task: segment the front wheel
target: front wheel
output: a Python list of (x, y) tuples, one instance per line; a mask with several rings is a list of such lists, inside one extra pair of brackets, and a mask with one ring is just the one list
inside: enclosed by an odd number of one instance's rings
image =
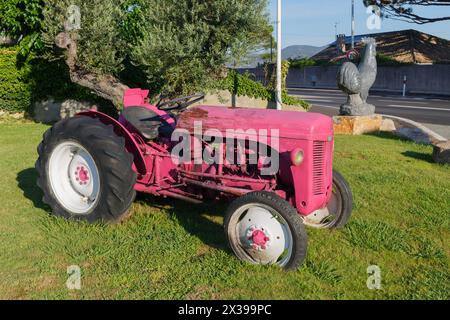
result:
[(83, 116), (78, 116), (57, 123), (44, 134), (44, 138), (38, 149), (39, 157), (36, 163), (36, 169), (38, 173), (38, 185), (44, 193), (43, 201), (50, 206), (54, 215), (72, 219), (83, 220), (90, 222), (118, 222), (124, 218), (135, 197), (134, 185), (136, 180), (136, 173), (132, 170), (133, 156), (126, 151), (124, 139), (115, 134), (112, 127), (104, 124), (98, 120)]
[(307, 249), (307, 236), (305, 228), (298, 213), (290, 204), (273, 193), (267, 192), (253, 192), (235, 200), (229, 207), (225, 216), (224, 225), (227, 238), (231, 248), (239, 259), (254, 264), (275, 264), (287, 270), (296, 270), (306, 257)]
[(304, 218), (305, 225), (315, 228), (326, 229), (335, 229), (344, 227), (348, 222), (351, 216), (353, 207), (353, 197), (351, 189), (348, 183), (345, 179), (339, 172), (334, 170), (333, 173), (333, 180), (332, 195), (330, 200), (325, 208), (319, 210)]

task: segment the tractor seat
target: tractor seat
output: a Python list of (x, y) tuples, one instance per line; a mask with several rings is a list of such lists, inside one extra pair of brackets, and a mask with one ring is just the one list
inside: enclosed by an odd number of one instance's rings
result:
[(145, 139), (149, 140), (153, 140), (161, 136), (170, 138), (174, 130), (162, 117), (158, 115), (154, 112), (147, 108), (143, 107), (128, 107), (123, 110), (121, 114), (128, 123), (133, 126), (135, 130), (141, 134)]

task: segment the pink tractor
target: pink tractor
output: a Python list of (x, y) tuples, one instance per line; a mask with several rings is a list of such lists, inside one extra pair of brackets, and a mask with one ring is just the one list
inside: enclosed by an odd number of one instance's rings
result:
[(152, 105), (148, 101), (148, 90), (130, 89), (124, 94), (124, 108), (118, 120), (94, 110), (83, 112), (72, 118), (58, 122), (46, 132), (38, 148), (39, 158), (36, 163), (38, 183), (44, 194), (44, 202), (50, 206), (54, 215), (89, 222), (117, 222), (125, 219), (137, 192), (178, 199), (196, 204), (221, 200), (231, 202), (225, 215), (224, 229), (231, 248), (239, 259), (256, 264), (276, 264), (287, 270), (294, 270), (304, 261), (307, 249), (307, 236), (304, 225), (320, 228), (336, 228), (344, 226), (349, 220), (352, 210), (352, 193), (348, 184), (332, 166), (334, 141), (332, 120), (327, 116), (311, 113), (192, 105), (202, 99), (204, 95), (195, 95)]

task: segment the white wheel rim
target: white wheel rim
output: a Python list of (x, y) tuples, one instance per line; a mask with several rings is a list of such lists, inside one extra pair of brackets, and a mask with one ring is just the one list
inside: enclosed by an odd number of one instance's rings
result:
[(100, 190), (100, 180), (98, 170), (94, 160), (88, 151), (78, 143), (73, 141), (65, 141), (56, 146), (50, 157), (48, 167), (48, 176), (52, 190), (58, 201), (66, 210), (79, 215), (89, 214), (97, 202)]
[(236, 212), (237, 220), (235, 227), (235, 231), (237, 235), (238, 246), (244, 251), (250, 262), (258, 264), (277, 264), (283, 267), (288, 263), (291, 258), (293, 251), (293, 237), (289, 226), (285, 219), (272, 208), (262, 204), (255, 203), (243, 206)]
[(325, 208), (318, 210), (308, 216), (303, 218), (304, 224), (310, 227), (321, 229), (326, 229), (333, 225), (338, 217), (342, 204), (340, 199), (334, 190), (331, 197)]

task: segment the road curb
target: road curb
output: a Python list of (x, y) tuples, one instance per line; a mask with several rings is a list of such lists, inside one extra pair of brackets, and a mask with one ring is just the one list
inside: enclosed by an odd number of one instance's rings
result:
[(416, 143), (437, 145), (436, 144), (447, 141), (448, 140), (432, 130), (421, 124), (412, 120), (400, 117), (382, 114), (383, 119), (389, 119), (393, 121), (396, 129), (393, 133), (399, 136), (405, 138), (415, 141)]

